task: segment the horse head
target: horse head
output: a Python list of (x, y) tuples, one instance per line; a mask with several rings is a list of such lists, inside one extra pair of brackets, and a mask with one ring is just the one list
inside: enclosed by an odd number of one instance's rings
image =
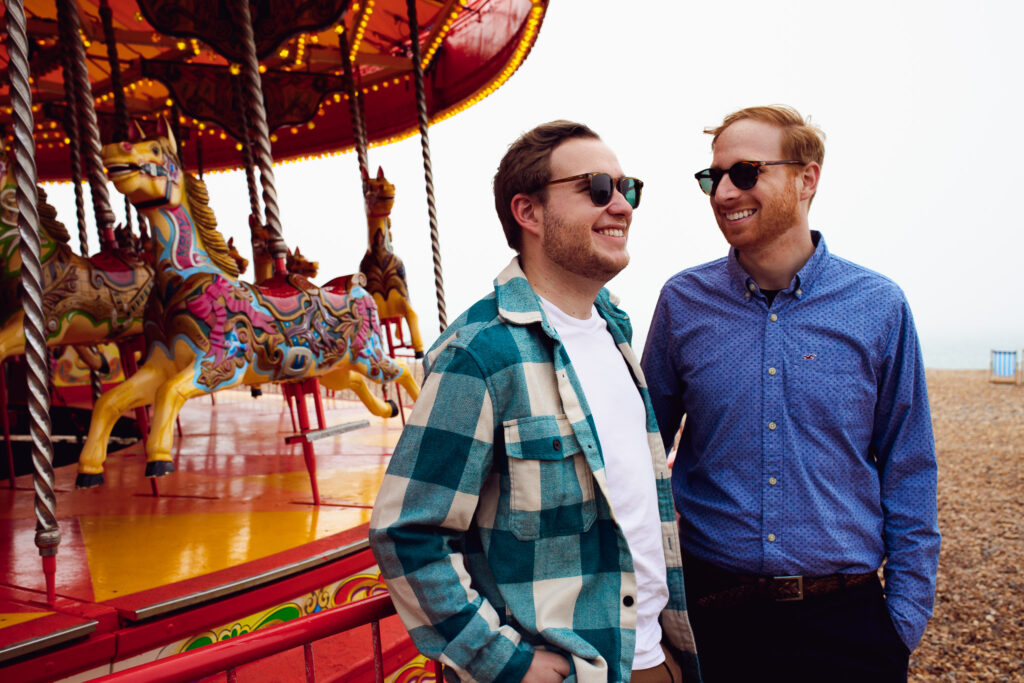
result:
[(239, 274), (244, 274), (248, 266), (249, 262), (238, 250), (235, 246), (233, 241), (233, 237), (230, 237), (227, 243), (228, 252), (237, 265)]
[(385, 178), (382, 168), (378, 166), (377, 178), (371, 178), (363, 172), (364, 196), (367, 216), (375, 218), (389, 216), (393, 206), (395, 195), (395, 186)]
[(165, 136), (152, 136), (136, 141), (128, 140), (107, 145), (102, 148), (102, 158), (109, 178), (117, 190), (126, 196), (132, 204), (141, 209), (168, 205), (175, 206), (181, 204), (183, 193), (183, 173), (175, 150), (176, 146), (172, 132)]
[(288, 251), (286, 259), (286, 267), (288, 272), (301, 275), (309, 279), (313, 279), (317, 276), (319, 265), (318, 261), (311, 261), (302, 254), (297, 246), (293, 251)]

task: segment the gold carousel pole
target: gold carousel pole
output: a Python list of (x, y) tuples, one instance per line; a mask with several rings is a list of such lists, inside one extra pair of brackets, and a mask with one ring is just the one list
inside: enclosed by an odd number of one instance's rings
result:
[(74, 50), (71, 64), (75, 86), (76, 101), (68, 104), (76, 106), (81, 124), (82, 145), (85, 158), (86, 172), (89, 181), (101, 249), (113, 249), (115, 245), (113, 233), (114, 216), (110, 204), (106, 175), (102, 164), (99, 128), (93, 101), (92, 89), (86, 66), (85, 52), (82, 44), (79, 14), (73, 0), (57, 0), (58, 22), (62, 40)]
[(32, 97), (30, 88), (27, 26), (23, 0), (6, 0), (10, 89), (13, 123), (12, 157), (19, 214), (18, 223), (21, 255), (22, 303), (25, 312), (26, 358), (28, 369), (28, 401), (34, 475), (36, 525), (35, 542), (41, 556), (46, 585), (47, 600), (52, 605), (55, 601), (56, 556), (61, 537), (57, 520), (51, 435), (49, 381), (49, 358), (44, 331), (42, 294), (41, 242), (39, 232), (37, 175), (34, 152)]
[[(367, 142), (367, 138), (360, 97), (355, 82), (355, 76), (350, 54), (350, 47), (347, 37), (347, 31), (342, 30), (338, 36), (343, 68), (342, 78), (348, 99), (350, 119), (352, 127), (354, 142), (361, 178), (369, 177)], [(344, 29), (343, 23), (340, 28)]]
[(260, 180), (263, 191), (263, 201), (266, 218), (266, 226), (271, 235), (268, 248), (274, 261), (275, 272), (282, 275), (286, 274), (285, 259), (288, 251), (284, 240), (276, 192), (269, 132), (256, 51), (249, 0), (231, 0), (230, 8), (235, 20), (241, 31), (246, 54), (243, 66), (245, 97), (249, 113), (249, 122), (255, 131), (256, 162), (260, 170)]
[[(129, 119), (121, 75), (119, 55), (117, 49), (111, 9), (108, 0), (100, 0), (99, 9), (110, 71), (111, 86), (113, 94), (115, 117), (114, 140), (124, 140), (128, 138)], [(131, 214), (132, 206), (126, 195), (124, 199), (125, 211), (125, 226), (129, 233), (133, 230)]]
[(415, 0), (407, 0), (411, 42), (413, 68), (416, 91), (419, 126), (425, 179), (431, 242), (432, 247), (435, 283), (440, 329), (442, 333), (447, 327), (447, 321), (438, 227), (434, 197), (433, 177), (428, 132), (428, 122), (424, 78), (420, 55), (419, 32)]

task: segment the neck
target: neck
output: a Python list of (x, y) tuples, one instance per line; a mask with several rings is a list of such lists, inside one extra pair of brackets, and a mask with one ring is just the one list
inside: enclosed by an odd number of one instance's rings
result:
[(377, 233), (382, 233), (383, 238), (382, 242), (385, 248), (389, 250), (390, 244), (388, 229), (388, 220), (389, 214), (385, 213), (380, 214), (371, 212), (367, 215), (368, 233), (368, 244), (374, 245), (374, 238)]
[(186, 206), (183, 203), (175, 206), (165, 205), (160, 208), (149, 208), (142, 210), (142, 214), (147, 218), (152, 229), (157, 262), (170, 262), (175, 270), (183, 271), (208, 261), (198, 253), (201, 247), (192, 217)]
[(756, 248), (743, 248), (738, 255), (740, 264), (761, 289), (778, 290), (787, 288), (796, 274), (814, 253), (815, 247), (811, 238), (810, 229), (792, 230), (766, 245)]
[(544, 263), (533, 263), (520, 255), (520, 262), (534, 292), (556, 306), (569, 316), (582, 320), (589, 319), (594, 302), (604, 283), (575, 275), (555, 266), (548, 266)]

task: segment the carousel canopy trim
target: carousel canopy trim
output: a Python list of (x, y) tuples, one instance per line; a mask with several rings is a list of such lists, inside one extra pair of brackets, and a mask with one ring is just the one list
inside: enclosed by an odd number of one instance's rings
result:
[[(410, 136), (418, 129), (406, 0), (309, 0), (288, 8), (299, 20), (290, 24), (273, 10), (285, 3), (257, 0), (252, 3), (256, 36), (266, 54), (259, 62), (275, 163), (349, 151), (355, 142), (342, 76), (341, 44), (347, 44), (352, 54), (355, 84), (364, 108), (368, 142), (372, 145), (386, 144)], [(176, 123), (176, 132), (184, 142), (185, 166), (209, 171), (243, 168), (240, 96), (231, 81), (240, 73), (240, 61), (185, 29), (208, 18), (212, 31), (225, 31), (226, 1), (143, 0), (142, 5), (130, 0), (78, 0), (82, 42), (103, 143), (112, 141), (118, 118), (110, 67), (99, 8), (105, 2), (110, 6), (126, 117), (153, 122), (163, 117)], [(434, 123), (472, 106), (502, 85), (526, 58), (538, 34), (549, 0), (417, 0), (421, 64), (425, 69), (428, 113)], [(63, 57), (53, 0), (25, 0), (30, 39), (37, 168), (42, 181), (70, 180), (68, 118), (63, 76)], [(11, 113), (6, 47), (0, 47), (0, 129), (9, 145)], [(156, 30), (154, 21), (169, 30)]]

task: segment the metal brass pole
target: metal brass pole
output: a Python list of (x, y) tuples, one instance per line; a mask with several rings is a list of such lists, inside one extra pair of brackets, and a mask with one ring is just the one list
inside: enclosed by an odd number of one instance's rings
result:
[(367, 138), (360, 97), (356, 87), (354, 71), (350, 56), (350, 48), (347, 38), (347, 32), (343, 31), (339, 36), (339, 44), (342, 60), (343, 72), (342, 77), (348, 98), (350, 119), (352, 127), (355, 147), (361, 178), (369, 177), (367, 143)]
[(419, 30), (416, 11), (415, 0), (407, 0), (410, 30), (413, 67), (419, 119), (419, 128), (425, 177), (428, 211), (434, 270), (435, 283), (440, 329), (442, 333), (447, 327), (447, 321), (437, 219), (435, 206), (433, 181), (428, 132), (428, 122), (424, 78), (421, 62), (419, 40)]
[(10, 89), (13, 124), (12, 156), (19, 216), (18, 221), (21, 254), (22, 304), (25, 313), (26, 357), (28, 368), (28, 401), (34, 475), (36, 527), (35, 542), (42, 557), (48, 600), (52, 605), (55, 601), (56, 554), (61, 538), (56, 518), (56, 503), (54, 491), (53, 451), (51, 437), (49, 378), (49, 357), (44, 332), (39, 224), (36, 166), (34, 156), (34, 122), (29, 74), (27, 24), (22, 0), (6, 0)]
[(106, 177), (102, 163), (99, 130), (93, 99), (91, 84), (86, 67), (85, 52), (82, 44), (80, 22), (77, 8), (72, 0), (57, 0), (58, 20), (61, 37), (73, 50), (72, 68), (75, 81), (76, 104), (81, 124), (82, 142), (86, 171), (89, 182), (101, 247), (113, 249), (115, 244), (113, 233), (114, 217), (110, 203)]
[(275, 262), (275, 270), (284, 275), (287, 247), (284, 241), (276, 192), (269, 132), (264, 103), (249, 0), (232, 0), (230, 6), (236, 22), (241, 31), (246, 53), (246, 58), (243, 67), (245, 92), (250, 118), (249, 123), (255, 130), (254, 140), (256, 144), (256, 161), (260, 171), (260, 179), (263, 191), (263, 200), (266, 217), (266, 226), (271, 235), (270, 243), (268, 248)]

